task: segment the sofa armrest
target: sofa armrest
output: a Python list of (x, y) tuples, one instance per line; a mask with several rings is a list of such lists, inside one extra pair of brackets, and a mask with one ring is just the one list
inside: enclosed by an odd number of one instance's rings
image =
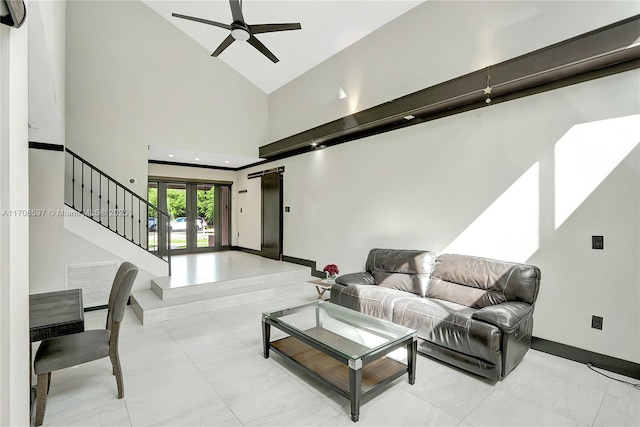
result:
[(374, 285), (375, 281), (374, 277), (368, 272), (360, 272), (358, 273), (352, 273), (343, 275), (336, 278), (336, 283), (344, 286), (355, 285)]
[(489, 323), (498, 327), (503, 331), (507, 333), (513, 332), (517, 329), (521, 322), (530, 317), (533, 311), (533, 305), (521, 302), (507, 302), (499, 304), (483, 307), (472, 314), (472, 319), (480, 320)]

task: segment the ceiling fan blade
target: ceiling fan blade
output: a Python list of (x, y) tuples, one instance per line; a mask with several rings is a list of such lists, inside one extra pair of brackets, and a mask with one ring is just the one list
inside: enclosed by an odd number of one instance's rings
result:
[(260, 42), (257, 38), (252, 35), (251, 35), (247, 42), (250, 44), (270, 59), (273, 63), (276, 63), (280, 60)]
[(211, 56), (213, 57), (217, 57), (219, 55), (228, 47), (235, 41), (235, 40), (230, 33), (223, 41), (218, 47), (212, 54)]
[(250, 25), (251, 32), (255, 34), (283, 31), (296, 30), (302, 29), (300, 23), (286, 23), (284, 24), (266, 24)]
[(195, 17), (173, 13), (172, 14), (173, 17), (177, 17), (183, 19), (190, 20), (222, 28), (229, 30), (231, 30), (231, 26), (227, 24)]
[(244, 20), (241, 8), (240, 1), (238, 0), (230, 0), (230, 3), (233, 20), (239, 22), (244, 22)]

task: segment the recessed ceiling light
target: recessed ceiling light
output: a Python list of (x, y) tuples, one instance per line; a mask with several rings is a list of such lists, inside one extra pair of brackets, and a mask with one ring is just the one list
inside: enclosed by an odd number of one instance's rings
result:
[(225, 164), (229, 164), (231, 162), (229, 160), (225, 160)]
[(173, 154), (169, 154), (168, 157), (172, 158), (175, 156)]
[(198, 157), (194, 158), (195, 161), (199, 161), (200, 159), (201, 158), (196, 158)]
[(407, 120), (411, 120), (415, 118), (415, 116), (413, 115), (408, 115), (404, 116), (404, 119)]

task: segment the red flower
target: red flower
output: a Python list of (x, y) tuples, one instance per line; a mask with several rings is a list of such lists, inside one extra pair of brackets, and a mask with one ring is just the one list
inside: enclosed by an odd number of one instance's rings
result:
[(332, 276), (335, 275), (339, 274), (339, 270), (336, 264), (329, 264), (324, 267), (323, 271), (327, 273)]

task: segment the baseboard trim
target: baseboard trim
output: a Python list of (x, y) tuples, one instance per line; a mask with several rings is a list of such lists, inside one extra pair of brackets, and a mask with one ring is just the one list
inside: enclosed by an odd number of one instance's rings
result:
[(231, 246), (231, 248), (230, 249), (234, 251), (238, 251), (247, 253), (259, 256), (262, 256), (262, 252), (259, 250), (252, 249), (243, 247), (235, 246)]
[(33, 141), (29, 141), (29, 148), (32, 149), (36, 149), (52, 151), (56, 151), (63, 152), (65, 147), (64, 146), (59, 144), (45, 143)]
[(312, 272), (312, 276), (320, 278), (325, 278), (326, 274), (322, 271), (316, 270), (316, 262), (311, 260), (302, 259), (300, 258), (283, 255), (282, 257), (282, 261), (288, 262), (309, 267), (311, 268)]
[(582, 363), (590, 363), (595, 367), (632, 378), (640, 379), (640, 364), (609, 356), (540, 338), (532, 336), (531, 348), (540, 351), (560, 357)]

